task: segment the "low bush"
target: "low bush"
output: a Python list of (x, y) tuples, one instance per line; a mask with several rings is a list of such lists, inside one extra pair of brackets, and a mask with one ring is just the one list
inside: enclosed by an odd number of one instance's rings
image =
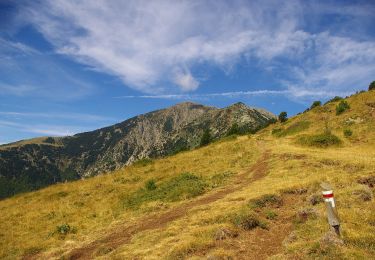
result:
[(231, 223), (238, 227), (239, 227), (245, 230), (249, 230), (254, 229), (254, 228), (263, 226), (264, 224), (261, 223), (257, 216), (256, 216), (252, 213), (245, 210), (243, 210), (235, 214), (231, 217)]
[(72, 227), (68, 224), (63, 224), (61, 225), (60, 225), (56, 227), (56, 231), (55, 232), (60, 235), (66, 235), (70, 233), (76, 233), (76, 228), (74, 227)]
[(344, 129), (343, 132), (343, 133), (345, 137), (348, 137), (352, 136), (353, 133), (352, 130), (348, 129)]
[(310, 109), (312, 109), (316, 107), (320, 107), (322, 105), (321, 101), (314, 101), (310, 107)]
[(319, 194), (314, 194), (310, 196), (309, 199), (310, 204), (314, 206), (315, 205), (319, 204), (319, 203), (323, 202), (323, 199), (321, 195)]
[(257, 199), (253, 199), (249, 201), (249, 204), (251, 208), (262, 208), (270, 205), (278, 207), (282, 205), (282, 201), (283, 202), (281, 197), (273, 194), (267, 194)]
[(361, 188), (354, 191), (353, 194), (354, 195), (359, 199), (362, 201), (371, 201), (373, 199), (373, 195), (371, 189), (369, 187), (365, 186), (361, 187)]
[(370, 188), (374, 188), (375, 186), (375, 175), (371, 176), (368, 176), (359, 178), (357, 181), (358, 183), (366, 185)]
[(372, 82), (371, 82), (368, 89), (369, 91), (374, 90), (375, 90), (375, 81), (374, 81)]
[(157, 188), (156, 185), (156, 184), (155, 180), (151, 179), (152, 180), (148, 180), (145, 184), (145, 186), (146, 190), (151, 191), (151, 190), (155, 190)]
[(347, 101), (343, 100), (336, 106), (336, 115), (340, 115), (341, 114), (347, 110), (350, 109), (350, 106)]
[(298, 223), (305, 223), (307, 220), (312, 219), (316, 219), (318, 215), (317, 211), (313, 208), (303, 208), (298, 211), (295, 216), (295, 222)]
[(308, 135), (302, 136), (298, 139), (298, 143), (302, 145), (319, 147), (323, 147), (336, 146), (341, 144), (342, 142), (338, 137), (330, 133), (325, 133), (321, 134), (315, 135), (306, 136)]
[(335, 97), (329, 100), (324, 104), (326, 104), (339, 101), (343, 99), (342, 97), (336, 96)]

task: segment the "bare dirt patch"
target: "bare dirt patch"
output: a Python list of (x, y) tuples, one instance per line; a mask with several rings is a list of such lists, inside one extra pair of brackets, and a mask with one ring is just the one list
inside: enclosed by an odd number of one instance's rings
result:
[(274, 212), (277, 213), (277, 217), (271, 221), (268, 221), (268, 229), (257, 228), (249, 231), (244, 230), (240, 230), (237, 236), (215, 241), (215, 245), (210, 250), (210, 252), (201, 252), (201, 256), (208, 256), (214, 259), (221, 259), (221, 255), (214, 252), (231, 252), (230, 255), (233, 259), (266, 259), (271, 256), (281, 253), (283, 250), (283, 242), (293, 230), (293, 220), (294, 220), (297, 208), (303, 203), (303, 199), (306, 195), (298, 194), (286, 194), (282, 195), (283, 203), (282, 207), (271, 207)]

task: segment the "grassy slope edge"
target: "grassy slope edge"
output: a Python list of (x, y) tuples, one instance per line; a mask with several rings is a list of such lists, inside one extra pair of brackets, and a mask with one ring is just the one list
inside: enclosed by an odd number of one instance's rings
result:
[[(75, 182), (55, 185), (39, 191), (18, 195), (0, 202), (0, 258), (8, 259), (37, 256), (49, 258), (68, 254), (72, 250), (85, 247), (90, 242), (97, 241), (124, 226), (135, 226), (147, 220), (147, 216), (159, 216), (190, 205), (186, 212), (160, 226), (135, 233), (128, 242), (119, 244), (99, 244), (90, 253), (95, 257), (165, 259), (201, 258), (209, 256), (243, 258), (255, 257), (279, 259), (290, 258), (325, 258), (329, 259), (356, 258), (369, 259), (375, 252), (375, 226), (373, 190), (365, 184), (371, 184), (371, 175), (375, 180), (375, 91), (355, 95), (347, 99), (350, 109), (337, 116), (335, 109), (338, 102), (332, 102), (294, 117), (283, 123), (274, 124), (254, 135), (226, 139), (196, 150), (182, 153), (162, 159), (137, 164), (109, 174)], [(326, 234), (327, 228), (324, 205), (319, 202), (320, 195), (318, 186), (321, 181), (328, 181), (334, 186), (343, 232), (343, 244), (328, 239)], [(319, 146), (301, 144), (300, 139), (328, 132), (339, 138), (342, 143), (331, 146)], [(262, 171), (264, 175), (250, 180), (258, 171)], [(344, 136), (345, 129), (352, 130), (352, 136)], [(216, 194), (226, 194), (213, 200)]]

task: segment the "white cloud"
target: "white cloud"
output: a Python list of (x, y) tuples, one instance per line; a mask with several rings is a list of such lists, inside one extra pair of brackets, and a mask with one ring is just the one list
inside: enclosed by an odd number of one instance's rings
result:
[(0, 120), (0, 125), (4, 128), (9, 128), (16, 132), (24, 132), (37, 134), (44, 135), (61, 136), (65, 136), (72, 135), (76, 133), (82, 132), (87, 129), (77, 126), (65, 125), (54, 125), (32, 124), (23, 124), (11, 121), (4, 120)]
[[(302, 33), (296, 31), (297, 23), (294, 10), (299, 8), (297, 2), (287, 6), (274, 0), (262, 5), (257, 3), (251, 4), (240, 1), (229, 3), (222, 1), (209, 2), (205, 1), (68, 1), (57, 0), (51, 1), (46, 0), (42, 5), (28, 9), (28, 13), (34, 24), (50, 42), (54, 44), (59, 52), (70, 56), (99, 70), (116, 75), (131, 87), (149, 93), (165, 91), (160, 85), (166, 82), (172, 82), (186, 92), (194, 90), (199, 86), (197, 76), (190, 73), (190, 68), (197, 64), (211, 63), (225, 67), (248, 55), (268, 59), (284, 54), (287, 49), (293, 50)], [(184, 71), (176, 75), (175, 71)]]
[(0, 83), (0, 95), (6, 95), (23, 96), (28, 95), (32, 93), (36, 90), (37, 90), (37, 87), (32, 86), (28, 85), (12, 85), (4, 84)]
[[(336, 92), (321, 90), (317, 91), (315, 90), (313, 91), (306, 89), (291, 87), (287, 90), (271, 90), (263, 89), (265, 90), (243, 91), (223, 92), (219, 93), (199, 94), (178, 94), (146, 95), (142, 95), (136, 96), (132, 95), (115, 97), (116, 98), (132, 99), (136, 98), (151, 99), (165, 99), (188, 100), (194, 99), (217, 98), (235, 98), (250, 96), (262, 96), (278, 95), (287, 96), (304, 97), (325, 98), (331, 96), (335, 96)], [(351, 93), (348, 92), (341, 92), (343, 97)]]
[(110, 121), (114, 122), (117, 120), (114, 118), (101, 116), (97, 115), (80, 113), (48, 113), (26, 112), (4, 111), (0, 111), (0, 116), (14, 117), (39, 118), (65, 119), (83, 121), (89, 122), (106, 121)]
[(192, 91), (197, 89), (199, 85), (199, 82), (193, 77), (189, 71), (182, 72), (178, 71), (180, 72), (176, 72), (176, 74), (174, 78), (174, 83), (178, 86), (184, 91)]
[(321, 30), (313, 33), (304, 27), (306, 16), (313, 15), (318, 21), (321, 14), (349, 15), (368, 19), (369, 9), (374, 10), (372, 6), (345, 5), (339, 13), (330, 4), (299, 1), (295, 0), (285, 2), (273, 0), (265, 1), (174, 1), (170, 0), (152, 1), (122, 1), (118, 0), (98, 1), (85, 0), (81, 1), (53, 0), (44, 0), (25, 9), (26, 15), (38, 29), (55, 47), (59, 53), (67, 55), (98, 70), (117, 76), (128, 86), (149, 94), (162, 94), (168, 92), (179, 92), (172, 86), (176, 86), (183, 91), (194, 91), (200, 86), (201, 76), (194, 74), (194, 67), (200, 64), (200, 68), (210, 65), (218, 66), (224, 69), (231, 68), (244, 59), (251, 63), (267, 68), (273, 67), (286, 73), (281, 78), (286, 89), (296, 97), (303, 93), (315, 94), (318, 88), (322, 93), (333, 93), (344, 92), (353, 87), (355, 77), (360, 85), (369, 80), (374, 73), (374, 42), (370, 40), (357, 40), (347, 36), (335, 36), (333, 31), (322, 32)]
[(68, 100), (80, 98), (92, 94), (95, 90), (95, 84), (91, 84), (82, 78), (77, 71), (63, 64), (56, 59), (55, 54), (47, 53), (43, 53), (22, 43), (5, 40), (0, 38), (0, 96), (37, 97), (42, 97), (54, 100)]

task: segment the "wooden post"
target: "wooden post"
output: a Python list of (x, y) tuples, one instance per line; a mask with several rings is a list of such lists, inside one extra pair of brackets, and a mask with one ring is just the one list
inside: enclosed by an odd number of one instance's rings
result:
[(339, 236), (340, 236), (340, 222), (338, 216), (337, 209), (333, 193), (332, 187), (327, 183), (323, 183), (320, 185), (323, 190), (322, 192), (325, 204), (326, 204), (326, 208), (327, 212), (328, 222), (332, 230)]

